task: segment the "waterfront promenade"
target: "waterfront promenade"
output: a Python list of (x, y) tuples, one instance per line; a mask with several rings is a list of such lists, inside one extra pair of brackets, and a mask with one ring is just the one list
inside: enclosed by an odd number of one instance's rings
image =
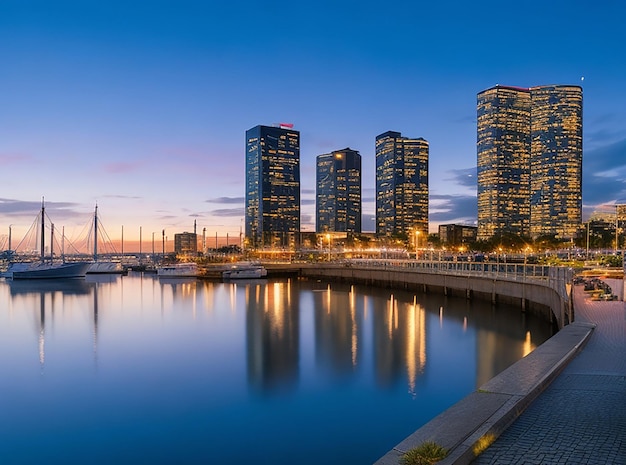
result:
[[(626, 464), (626, 301), (593, 301), (585, 293), (582, 285), (573, 287), (575, 320), (530, 354), (410, 435), (378, 461), (377, 465), (396, 465), (404, 452), (426, 441), (434, 441), (450, 450), (448, 457), (439, 463), (443, 465), (472, 463), (506, 465), (531, 464)], [(623, 300), (623, 280), (605, 279), (616, 295)]]
[[(575, 321), (596, 324), (595, 328), (586, 346), (566, 367), (560, 375), (496, 441), (472, 463), (481, 465), (554, 464), (626, 464), (626, 301), (592, 301), (585, 295), (581, 286), (574, 286)], [(623, 299), (623, 286), (621, 280), (605, 280), (619, 297)]]

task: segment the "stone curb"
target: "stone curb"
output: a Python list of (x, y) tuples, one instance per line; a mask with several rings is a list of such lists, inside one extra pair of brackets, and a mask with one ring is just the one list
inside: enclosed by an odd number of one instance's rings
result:
[(374, 465), (397, 465), (402, 455), (407, 451), (427, 441), (433, 441), (449, 450), (449, 457), (437, 463), (444, 465), (467, 465), (479, 454), (495, 441), (549, 385), (584, 346), (596, 325), (575, 322), (565, 327), (551, 338), (528, 355), (514, 364), (472, 393), (426, 424), (408, 437), (377, 461)]

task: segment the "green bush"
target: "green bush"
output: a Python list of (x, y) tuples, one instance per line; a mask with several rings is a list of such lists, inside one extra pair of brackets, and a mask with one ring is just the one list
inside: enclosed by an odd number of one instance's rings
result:
[(448, 454), (447, 450), (434, 442), (428, 441), (419, 446), (408, 451), (401, 457), (400, 463), (403, 465), (431, 465), (445, 458)]

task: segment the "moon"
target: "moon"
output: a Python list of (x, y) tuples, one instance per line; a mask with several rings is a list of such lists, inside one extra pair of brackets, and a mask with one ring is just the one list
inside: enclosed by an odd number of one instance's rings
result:
[(585, 77), (583, 75), (581, 78), (581, 81), (584, 81)]

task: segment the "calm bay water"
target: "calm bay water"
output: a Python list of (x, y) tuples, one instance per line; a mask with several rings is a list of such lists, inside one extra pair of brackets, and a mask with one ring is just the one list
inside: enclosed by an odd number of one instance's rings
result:
[(371, 463), (420, 426), (529, 352), (550, 336), (550, 325), (505, 306), (492, 307), (490, 303), (364, 287), (292, 280), (227, 283), (182, 280), (166, 281), (151, 275), (132, 274), (56, 283), (0, 282), (0, 464), (151, 464), (194, 463), (239, 464), (250, 463), (297, 464)]

